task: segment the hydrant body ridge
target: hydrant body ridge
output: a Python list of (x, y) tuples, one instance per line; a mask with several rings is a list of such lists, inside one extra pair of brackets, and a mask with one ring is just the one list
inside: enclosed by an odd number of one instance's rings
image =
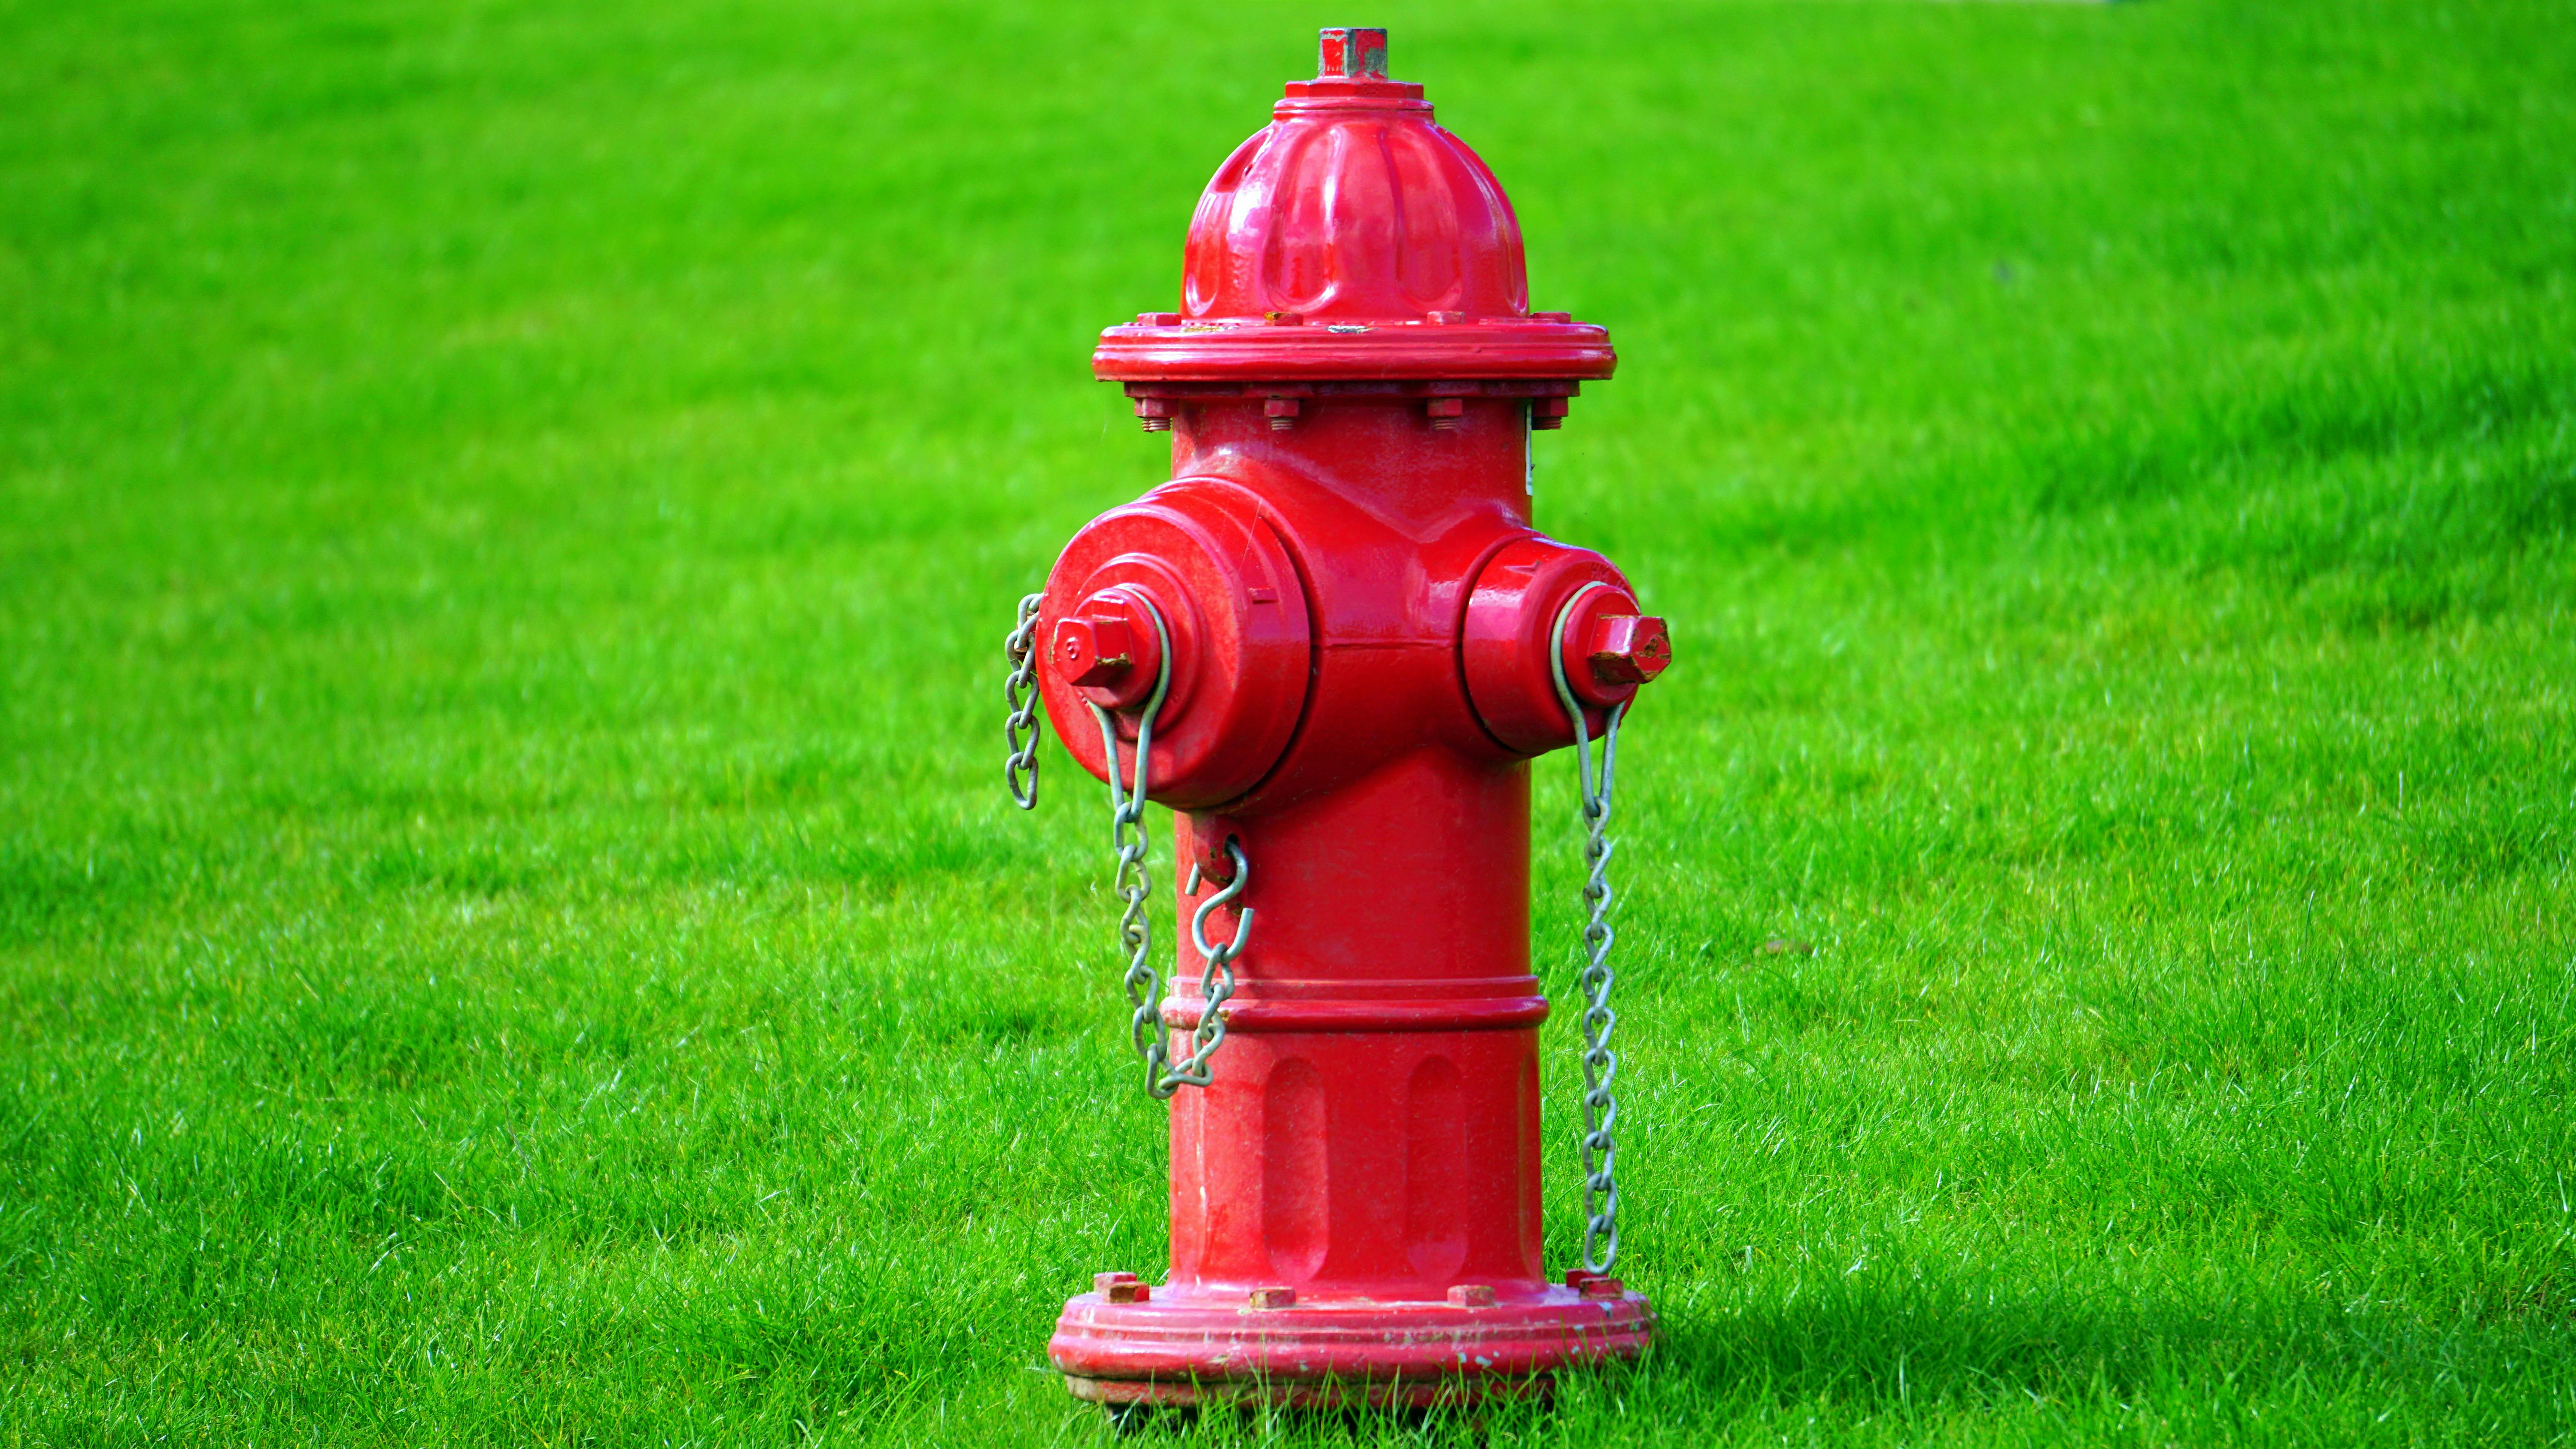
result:
[(1530, 759), (1575, 741), (1567, 690), (1596, 738), (1670, 657), (1667, 637), (1606, 558), (1541, 537), (1529, 522), (1529, 435), (1562, 421), (1581, 381), (1606, 378), (1616, 362), (1603, 329), (1530, 311), (1518, 227), (1500, 185), (1471, 150), (1434, 124), (1419, 87), (1385, 78), (1383, 31), (1325, 31), (1323, 76), (1290, 84), (1272, 123), (1226, 159), (1197, 207), (1184, 266), (1183, 307), (1104, 332), (1094, 370), (1125, 386), (1148, 430), (1171, 433), (1173, 481), (1092, 521), (1064, 548), (1036, 615), (1044, 706), (1071, 755), (1097, 776), (1132, 778), (1149, 713), (1148, 797), (1174, 808), (1177, 960), (1162, 1017), (1177, 1038), (1201, 1025), (1201, 946), (1253, 916), (1208, 1082), (1171, 1099), (1171, 1272), (1158, 1284), (1111, 1272), (1064, 1308), (1048, 1352), (1076, 1394), (1113, 1403), (1252, 1397), (1315, 1403), (1545, 1392), (1555, 1372), (1643, 1352), (1654, 1327), (1645, 1299), (1598, 1273), (1549, 1280), (1542, 1261), (1538, 1028), (1549, 1006), (1530, 961)]

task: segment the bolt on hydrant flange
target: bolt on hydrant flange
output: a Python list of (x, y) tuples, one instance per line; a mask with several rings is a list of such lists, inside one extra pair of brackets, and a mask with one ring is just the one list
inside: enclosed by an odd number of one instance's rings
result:
[[(1254, 1399), (1288, 1403), (1423, 1402), (1549, 1393), (1556, 1375), (1646, 1351), (1653, 1310), (1608, 1271), (1618, 1255), (1605, 836), (1617, 728), (1636, 695), (1670, 663), (1670, 635), (1606, 558), (1540, 536), (1529, 524), (1531, 433), (1560, 426), (1582, 382), (1608, 379), (1616, 361), (1604, 328), (1530, 308), (1517, 220), (1483, 160), (1434, 123), (1420, 86), (1388, 78), (1384, 30), (1326, 29), (1316, 79), (1289, 83), (1270, 124), (1223, 163), (1200, 201), (1187, 243), (1180, 307), (1105, 330), (1093, 358), (1097, 376), (1123, 385), (1146, 429), (1170, 436), (1173, 480), (1092, 521), (1066, 547), (1011, 638), (1014, 657), (1072, 758), (1110, 784), (1134, 1037), (1152, 1093), (1170, 1099), (1171, 1265), (1165, 1282), (1108, 1272), (1064, 1308), (1047, 1352), (1076, 1394), (1115, 1405)], [(1541, 1253), (1539, 1025), (1551, 1008), (1530, 961), (1530, 759), (1579, 743), (1591, 927), (1578, 992), (1580, 1146), (1586, 1173), (1579, 1267), (1550, 1280)], [(1144, 910), (1140, 796), (1174, 810), (1178, 947), (1166, 997)], [(1014, 731), (1013, 787), (1031, 759)]]

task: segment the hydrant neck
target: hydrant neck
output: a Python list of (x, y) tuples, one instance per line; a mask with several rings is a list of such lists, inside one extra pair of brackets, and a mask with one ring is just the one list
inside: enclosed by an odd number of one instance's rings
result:
[(1173, 477), (1224, 475), (1277, 502), (1291, 491), (1318, 490), (1351, 503), (1410, 539), (1427, 542), (1480, 515), (1509, 530), (1527, 527), (1527, 436), (1519, 399), (1473, 399), (1444, 430), (1430, 429), (1420, 400), (1394, 395), (1375, 397), (1335, 397), (1308, 408), (1293, 431), (1270, 429), (1258, 405), (1197, 406), (1173, 432)]

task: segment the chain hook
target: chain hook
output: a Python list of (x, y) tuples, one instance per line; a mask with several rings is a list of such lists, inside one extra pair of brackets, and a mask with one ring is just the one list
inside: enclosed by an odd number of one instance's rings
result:
[[(1254, 912), (1248, 907), (1239, 914), (1234, 940), (1224, 945), (1212, 945), (1204, 935), (1204, 923), (1214, 910), (1231, 902), (1242, 894), (1248, 882), (1248, 862), (1237, 839), (1229, 835), (1224, 846), (1234, 863), (1234, 876), (1223, 890), (1201, 902), (1194, 912), (1191, 923), (1192, 944), (1212, 965), (1224, 965), (1239, 957), (1244, 948)], [(1186, 890), (1194, 895), (1200, 887), (1203, 867), (1194, 863)]]
[[(1192, 944), (1203, 958), (1201, 1017), (1191, 1037), (1192, 1054), (1173, 1069), (1168, 1081), (1204, 1087), (1212, 1080), (1211, 1060), (1227, 1034), (1221, 1008), (1234, 992), (1235, 979), (1231, 964), (1243, 954), (1255, 910), (1246, 907), (1239, 912), (1232, 941), (1211, 944), (1204, 931), (1210, 914), (1240, 897), (1248, 885), (1249, 865), (1238, 839), (1229, 835), (1224, 845), (1234, 867), (1232, 879), (1222, 890), (1199, 903), (1192, 916), (1189, 927)], [(1200, 887), (1203, 867), (1194, 863), (1186, 889), (1194, 895)]]

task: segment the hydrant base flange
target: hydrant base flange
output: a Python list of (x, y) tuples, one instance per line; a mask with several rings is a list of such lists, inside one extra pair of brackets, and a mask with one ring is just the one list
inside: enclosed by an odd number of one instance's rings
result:
[(1554, 1371), (1638, 1358), (1651, 1344), (1656, 1319), (1644, 1296), (1630, 1291), (1606, 1295), (1553, 1285), (1523, 1296), (1481, 1306), (1389, 1302), (1359, 1298), (1304, 1301), (1282, 1308), (1253, 1308), (1245, 1294), (1196, 1293), (1114, 1304), (1095, 1292), (1068, 1301), (1049, 1344), (1049, 1358), (1076, 1397), (1110, 1404), (1263, 1402), (1288, 1405), (1423, 1404), (1551, 1395)]

